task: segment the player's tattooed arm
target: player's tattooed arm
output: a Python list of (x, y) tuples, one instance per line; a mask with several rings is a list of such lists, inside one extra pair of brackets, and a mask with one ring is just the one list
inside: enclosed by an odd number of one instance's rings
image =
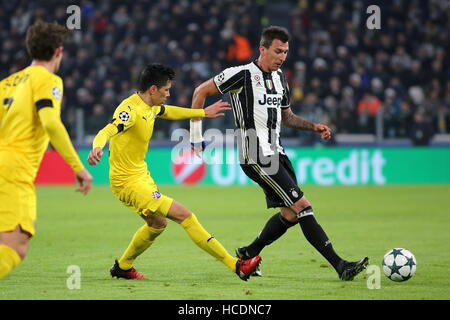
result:
[(282, 110), (282, 121), (283, 125), (296, 129), (308, 131), (312, 131), (320, 135), (322, 139), (327, 140), (331, 139), (331, 131), (329, 127), (323, 124), (316, 124), (309, 121), (301, 117), (296, 115), (292, 112), (291, 108), (287, 108)]
[(288, 127), (301, 130), (310, 131), (316, 131), (316, 125), (313, 123), (299, 116), (294, 114), (291, 109), (292, 108), (287, 108), (282, 110), (282, 124)]

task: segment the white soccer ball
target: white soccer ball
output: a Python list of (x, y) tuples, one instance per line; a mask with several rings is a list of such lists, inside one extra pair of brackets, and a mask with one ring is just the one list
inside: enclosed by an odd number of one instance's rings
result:
[(384, 256), (382, 262), (382, 268), (385, 275), (391, 280), (398, 282), (406, 281), (412, 277), (416, 271), (417, 263), (415, 257), (409, 250), (402, 248), (395, 248), (388, 251)]

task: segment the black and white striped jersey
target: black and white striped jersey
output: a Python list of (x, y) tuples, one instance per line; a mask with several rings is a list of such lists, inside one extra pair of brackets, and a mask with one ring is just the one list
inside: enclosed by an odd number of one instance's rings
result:
[(290, 97), (289, 88), (284, 75), (281, 70), (270, 72), (264, 72), (254, 61), (249, 64), (228, 68), (213, 78), (214, 82), (220, 93), (224, 94), (229, 92), (231, 97), (231, 103), (236, 125), (241, 131), (240, 150), (246, 164), (251, 159), (257, 161), (250, 151), (256, 148), (264, 156), (271, 156), (277, 153), (285, 154), (280, 141), (281, 109), (290, 107)]

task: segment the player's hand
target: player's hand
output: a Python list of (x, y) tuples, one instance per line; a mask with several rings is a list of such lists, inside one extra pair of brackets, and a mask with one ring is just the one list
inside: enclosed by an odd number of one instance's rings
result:
[(92, 181), (93, 179), (90, 173), (85, 169), (82, 170), (76, 173), (76, 177), (77, 181), (79, 183), (79, 187), (74, 191), (83, 193), (85, 195), (88, 193), (92, 186)]
[(315, 132), (319, 134), (321, 137), (321, 138), (325, 140), (329, 140), (331, 137), (331, 130), (328, 126), (321, 124), (316, 124), (315, 127)]
[(100, 159), (103, 154), (103, 152), (101, 148), (96, 148), (92, 150), (91, 150), (88, 156), (88, 158), (87, 160), (90, 165), (97, 165), (100, 160)]
[(220, 100), (215, 103), (205, 108), (205, 117), (208, 118), (215, 118), (220, 117), (226, 115), (222, 112), (224, 111), (231, 110), (230, 106), (229, 108), (229, 103), (225, 101)]

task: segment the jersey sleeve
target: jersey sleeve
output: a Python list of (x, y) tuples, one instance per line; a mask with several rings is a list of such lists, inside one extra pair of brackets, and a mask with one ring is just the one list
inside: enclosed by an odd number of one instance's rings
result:
[(118, 129), (115, 125), (111, 124), (107, 124), (103, 129), (98, 132), (93, 141), (93, 149), (99, 148), (103, 149), (106, 144), (111, 137), (118, 133)]
[(63, 83), (61, 78), (55, 75), (51, 75), (46, 78), (39, 81), (33, 85), (33, 98), (37, 111), (43, 108), (47, 107), (51, 107), (55, 108), (59, 113), (61, 109), (61, 105), (63, 94)]
[(118, 129), (118, 133), (125, 131), (132, 127), (135, 124), (136, 120), (136, 110), (131, 107), (125, 104), (126, 105), (121, 105), (115, 110), (111, 124), (115, 125)]
[(283, 87), (284, 91), (283, 96), (281, 103), (281, 108), (283, 109), (288, 109), (286, 108), (290, 107), (290, 90), (289, 85), (286, 79), (284, 74), (281, 74), (281, 80)]
[(195, 118), (201, 118), (205, 117), (205, 113), (204, 109), (197, 109), (185, 108), (176, 106), (168, 105), (162, 105), (158, 107), (157, 117), (170, 120), (181, 120)]
[(48, 107), (41, 108), (38, 112), (39, 118), (49, 137), (51, 143), (56, 150), (72, 168), (74, 172), (78, 172), (84, 169), (83, 165), (79, 158), (79, 157), (72, 144), (69, 136), (65, 127), (60, 118), (59, 112), (55, 108), (51, 108), (47, 106)]
[(242, 88), (244, 84), (245, 74), (246, 70), (243, 67), (240, 66), (236, 67), (231, 67), (224, 70), (219, 74), (214, 77), (213, 80), (218, 90), (222, 95), (230, 91), (238, 90)]
[(49, 136), (51, 144), (71, 167), (77, 173), (85, 168), (79, 158), (79, 157), (72, 144), (66, 129), (60, 118), (61, 105), (63, 93), (63, 83), (61, 78), (53, 74), (51, 75), (39, 77), (39, 81), (33, 83), (33, 99), (38, 115), (43, 126)]

